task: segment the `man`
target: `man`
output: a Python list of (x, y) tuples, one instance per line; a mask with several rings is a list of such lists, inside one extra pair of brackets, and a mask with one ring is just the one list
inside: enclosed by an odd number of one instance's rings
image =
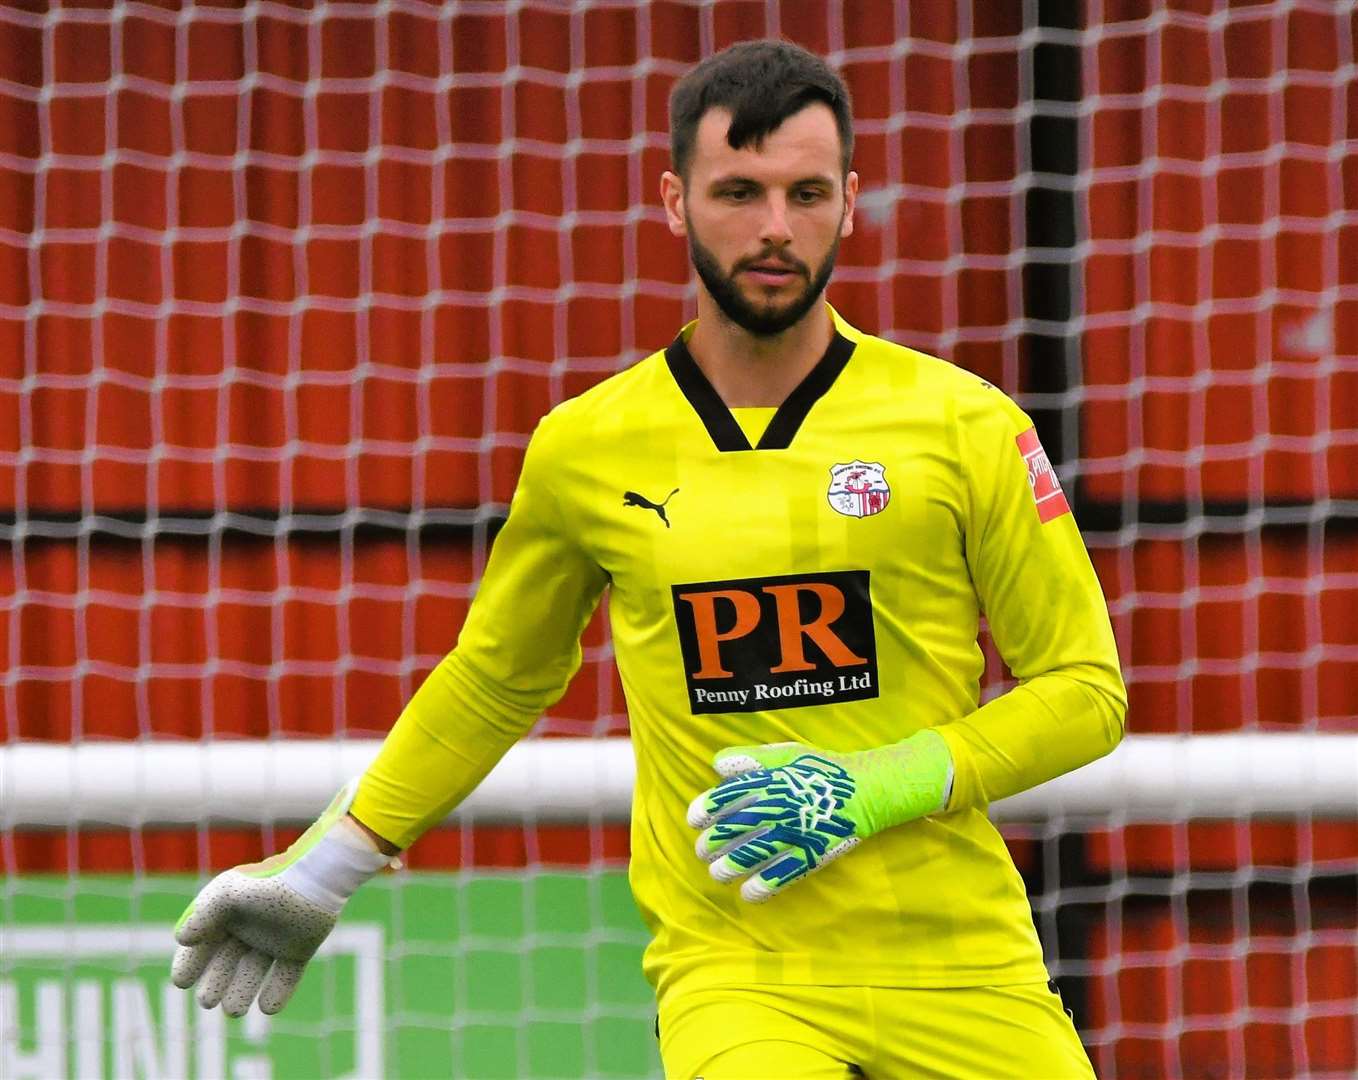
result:
[[(352, 889), (454, 807), (564, 689), (580, 660), (578, 638), (605, 586), (637, 760), (630, 881), (653, 938), (643, 965), (658, 994), (661, 1053), (670, 1077), (1091, 1076), (1089, 1064), (1048, 980), (1022, 883), (984, 807), (1107, 753), (1121, 738), (1125, 698), (1106, 609), (1078, 532), (1027, 418), (998, 389), (946, 363), (857, 332), (822, 301), (840, 239), (851, 233), (856, 195), (848, 91), (820, 59), (782, 42), (739, 44), (701, 64), (676, 86), (671, 102), (673, 165), (660, 191), (672, 234), (686, 238), (700, 282), (697, 317), (668, 348), (550, 412), (532, 438), (517, 491), (458, 644), (412, 699), (371, 768), (288, 853), (216, 878), (181, 919), (174, 977), (207, 1007), (279, 1009)], [(1020, 685), (978, 709), (980, 611)]]

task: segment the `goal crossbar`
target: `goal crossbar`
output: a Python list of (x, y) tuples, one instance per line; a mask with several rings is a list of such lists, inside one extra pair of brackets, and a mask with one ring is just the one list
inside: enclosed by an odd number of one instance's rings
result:
[[(0, 747), (0, 827), (149, 826), (306, 822), (314, 818), (341, 785), (366, 767), (378, 751), (379, 739), (150, 742), (20, 743)], [(1304, 815), (1358, 819), (1358, 734), (1231, 734), (1190, 736), (1129, 736), (1110, 756), (1026, 792), (993, 803), (990, 814), (998, 820), (1041, 820), (1058, 816), (1150, 821)], [(529, 739), (516, 745), (453, 815), (457, 821), (560, 823), (627, 820), (636, 772), (629, 739)]]

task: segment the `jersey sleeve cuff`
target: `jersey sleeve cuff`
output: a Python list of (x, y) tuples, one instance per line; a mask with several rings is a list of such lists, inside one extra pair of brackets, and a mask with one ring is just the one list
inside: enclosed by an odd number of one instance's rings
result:
[(974, 759), (962, 730), (956, 724), (942, 724), (931, 729), (944, 739), (952, 758), (952, 771), (951, 790), (942, 809), (938, 812), (942, 814), (970, 808), (985, 808), (987, 801), (975, 766)]

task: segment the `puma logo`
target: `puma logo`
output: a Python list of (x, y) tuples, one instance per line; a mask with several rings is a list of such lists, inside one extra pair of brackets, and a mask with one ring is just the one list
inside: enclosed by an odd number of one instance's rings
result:
[(668, 502), (680, 489), (674, 489), (662, 502), (658, 504), (633, 491), (625, 491), (623, 499), (623, 505), (643, 508), (653, 510), (665, 524), (667, 528), (671, 527), (664, 508)]

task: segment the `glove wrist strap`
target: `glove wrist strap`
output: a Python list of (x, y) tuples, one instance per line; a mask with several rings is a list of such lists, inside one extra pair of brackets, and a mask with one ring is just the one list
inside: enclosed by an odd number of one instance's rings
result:
[(863, 835), (872, 835), (884, 829), (939, 812), (946, 807), (953, 781), (953, 763), (948, 745), (941, 735), (930, 729), (924, 729), (900, 742), (855, 755), (856, 760), (850, 769), (858, 782), (862, 803)]
[(266, 860), (251, 870), (253, 876), (265, 877), (276, 876), (301, 895), (332, 915), (337, 915), (349, 897), (364, 882), (391, 863), (392, 859), (381, 852), (368, 834), (346, 815), (357, 792), (358, 782), (356, 778), (340, 790), (325, 811), (288, 850)]
[(365, 882), (390, 864), (391, 858), (377, 850), (371, 839), (349, 817), (342, 817), (311, 849), (279, 875), (289, 886), (324, 910), (337, 915), (349, 897)]

